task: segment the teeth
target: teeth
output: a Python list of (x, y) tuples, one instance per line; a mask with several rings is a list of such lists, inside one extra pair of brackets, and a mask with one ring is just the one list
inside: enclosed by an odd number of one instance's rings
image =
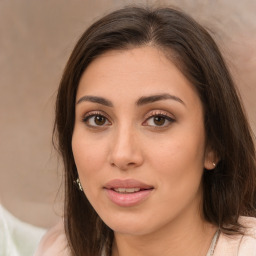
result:
[(132, 193), (140, 191), (140, 188), (114, 188), (114, 192), (115, 191), (119, 193)]

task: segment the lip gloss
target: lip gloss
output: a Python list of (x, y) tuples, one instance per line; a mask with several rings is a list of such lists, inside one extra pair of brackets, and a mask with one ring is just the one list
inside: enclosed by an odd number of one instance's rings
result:
[(152, 189), (137, 191), (139, 192), (129, 193), (120, 193), (110, 189), (105, 189), (108, 197), (112, 202), (120, 206), (125, 207), (134, 206), (146, 200), (152, 191)]
[[(114, 179), (116, 180), (112, 180), (105, 185), (104, 189), (108, 198), (115, 204), (119, 206), (124, 207), (134, 206), (139, 204), (147, 199), (153, 190), (153, 186), (144, 183), (133, 179), (122, 180)], [(127, 189), (128, 190), (133, 188), (136, 189), (141, 189), (138, 191), (134, 190), (134, 192), (121, 192), (117, 190)]]

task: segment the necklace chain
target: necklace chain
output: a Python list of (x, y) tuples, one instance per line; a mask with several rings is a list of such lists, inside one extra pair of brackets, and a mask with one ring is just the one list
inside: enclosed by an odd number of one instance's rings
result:
[(214, 254), (215, 249), (220, 235), (220, 230), (218, 229), (213, 238), (209, 249), (206, 256), (213, 256)]
[(218, 229), (215, 234), (213, 238), (209, 249), (206, 255), (207, 256), (213, 256), (214, 254), (215, 249), (220, 235), (220, 230)]

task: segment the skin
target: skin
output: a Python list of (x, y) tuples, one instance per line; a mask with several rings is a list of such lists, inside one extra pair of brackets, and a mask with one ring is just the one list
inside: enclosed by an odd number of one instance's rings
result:
[[(114, 231), (115, 237), (113, 247), (113, 255), (125, 256), (130, 255), (170, 255), (174, 256), (199, 255), (206, 255), (208, 249), (216, 228), (203, 220), (201, 209), (202, 192), (201, 183), (203, 169), (213, 169), (214, 153), (210, 151), (206, 145), (202, 104), (195, 89), (174, 64), (159, 50), (148, 46), (133, 49), (107, 52), (94, 60), (85, 71), (80, 81), (77, 93), (76, 116), (72, 143), (72, 147), (76, 165), (83, 189), (90, 202), (104, 222)], [(147, 199), (137, 205), (129, 207), (122, 207), (115, 204), (107, 197), (106, 192), (103, 188), (106, 183), (114, 179), (135, 179), (155, 187)], [(175, 97), (137, 105), (139, 98), (161, 94), (167, 94)], [(110, 106), (103, 105), (104, 102), (93, 102), (86, 96), (95, 96), (104, 98)], [(94, 118), (97, 114), (100, 122)]]

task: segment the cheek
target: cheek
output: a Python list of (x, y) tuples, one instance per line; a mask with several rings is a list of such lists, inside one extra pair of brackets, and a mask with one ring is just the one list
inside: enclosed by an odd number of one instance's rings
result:
[(103, 141), (105, 140), (94, 140), (89, 136), (85, 136), (87, 135), (78, 131), (80, 130), (75, 130), (72, 140), (72, 149), (76, 166), (80, 180), (84, 189), (84, 191), (89, 198), (93, 195), (96, 196), (97, 190), (102, 184), (102, 170), (105, 170), (104, 165), (106, 165), (107, 147), (108, 144)]
[(78, 171), (79, 172), (88, 171), (90, 172), (97, 168), (98, 165), (100, 165), (106, 161), (105, 158), (107, 151), (107, 144), (103, 142), (105, 141), (103, 139), (99, 139), (95, 140), (92, 136), (87, 135), (82, 129), (76, 128), (74, 132), (72, 139), (72, 149), (75, 161)]
[(83, 190), (86, 196), (93, 206), (95, 208), (97, 208), (94, 202), (98, 202), (100, 200), (99, 191), (101, 191), (101, 186), (103, 185), (102, 180), (102, 170), (104, 170), (104, 165), (106, 162), (106, 154), (107, 150), (104, 147), (102, 141), (95, 142), (90, 139), (90, 136), (86, 136), (82, 134), (77, 131), (75, 131), (73, 135), (72, 142), (72, 149), (76, 166), (81, 184), (82, 184)]
[[(151, 165), (155, 167), (153, 168), (158, 170), (159, 183), (164, 187), (166, 191), (171, 189), (176, 191), (186, 191), (186, 188), (194, 188), (198, 187), (200, 183), (203, 170), (204, 162), (204, 133), (188, 133), (180, 132), (180, 134), (175, 132), (175, 136), (171, 136), (166, 140), (161, 142), (161, 146), (153, 152), (147, 152), (155, 157), (151, 158)], [(156, 147), (150, 147), (153, 149)]]
[(165, 170), (176, 168), (180, 166), (202, 167), (204, 160), (204, 140), (201, 138), (196, 138), (196, 135), (186, 136), (182, 133), (180, 137), (176, 134), (173, 138), (171, 137), (162, 141), (159, 147), (154, 146), (154, 141), (151, 147), (149, 147), (148, 154), (155, 157), (151, 157), (151, 161), (160, 166)]

